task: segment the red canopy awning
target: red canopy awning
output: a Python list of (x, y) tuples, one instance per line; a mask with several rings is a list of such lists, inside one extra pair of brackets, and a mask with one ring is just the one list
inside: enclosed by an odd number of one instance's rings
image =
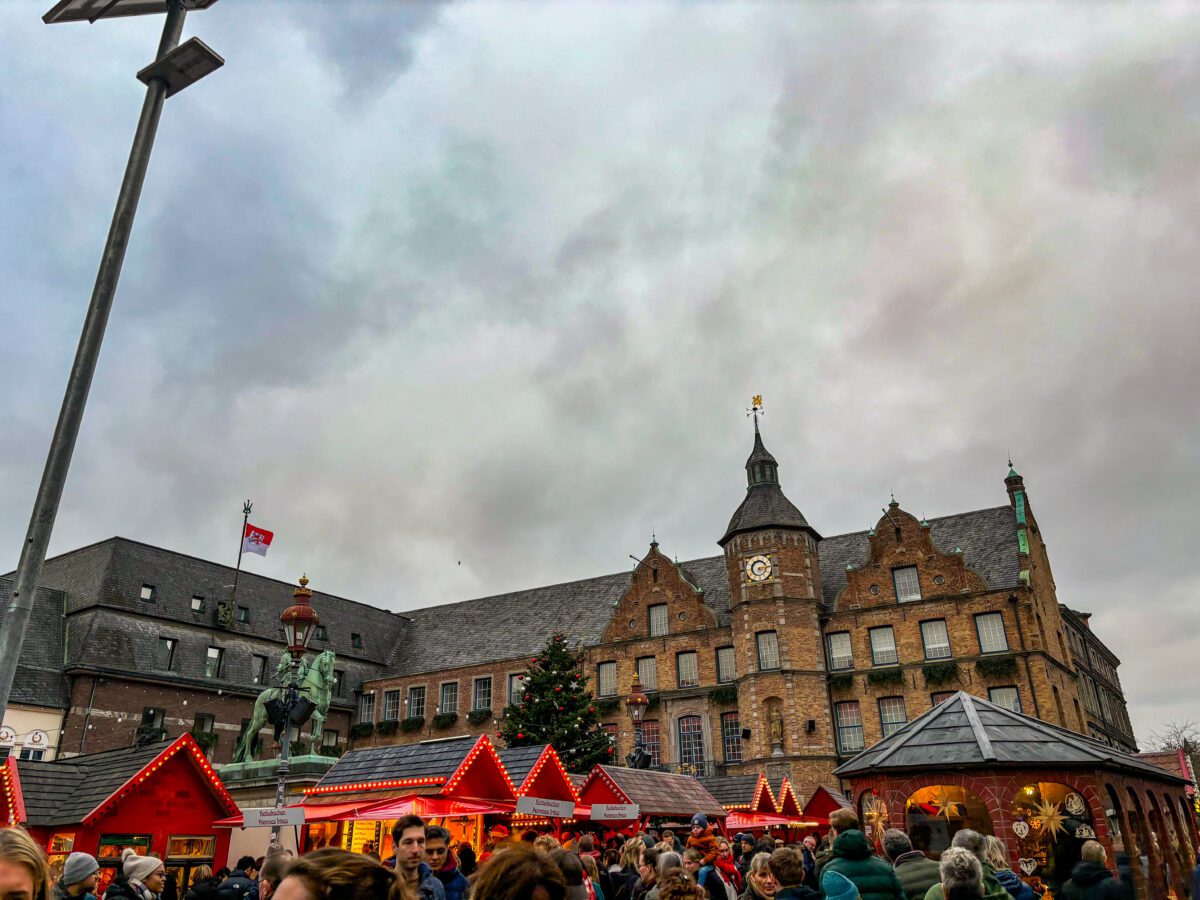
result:
[(735, 811), (730, 813), (725, 822), (726, 829), (736, 831), (742, 829), (752, 829), (776, 826), (787, 826), (795, 821), (788, 817), (765, 813), (742, 811)]
[[(380, 801), (368, 799), (359, 801), (319, 805), (298, 804), (285, 807), (289, 809), (304, 809), (306, 823), (324, 822), (342, 818), (358, 809), (377, 804)], [(242, 827), (244, 817), (240, 814), (213, 822), (213, 827)]]
[(424, 817), (448, 817), (513, 813), (514, 805), (462, 800), (433, 796), (411, 796), (364, 805), (359, 804), (359, 808), (337, 817), (340, 820), (354, 819), (377, 820), (397, 819), (412, 814)]

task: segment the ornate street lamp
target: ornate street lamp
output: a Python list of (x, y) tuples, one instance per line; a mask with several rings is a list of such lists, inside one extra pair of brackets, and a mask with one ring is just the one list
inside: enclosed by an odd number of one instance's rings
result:
[(645, 769), (649, 767), (651, 760), (650, 754), (644, 751), (641, 725), (644, 713), (649, 704), (649, 699), (642, 687), (639, 676), (635, 674), (631, 692), (626, 699), (626, 706), (634, 726), (635, 745), (634, 750), (627, 758), (628, 767), (638, 769)]
[[(282, 700), (278, 702), (278, 717), (282, 724), (282, 740), (278, 770), (275, 809), (283, 809), (290, 763), (291, 727), (302, 726), (312, 713), (314, 706), (307, 698), (301, 698), (298, 693), (297, 677), (301, 660), (320, 622), (319, 616), (309, 602), (313, 592), (307, 587), (308, 581), (306, 574), (299, 579), (300, 586), (293, 591), (294, 604), (286, 609), (280, 617), (284, 630), (287, 647), (292, 659), (285, 691)], [(279, 845), (280, 825), (272, 826), (271, 845)]]

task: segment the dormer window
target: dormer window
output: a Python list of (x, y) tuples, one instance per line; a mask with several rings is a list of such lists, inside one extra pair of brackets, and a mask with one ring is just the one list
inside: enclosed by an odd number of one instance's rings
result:
[(917, 567), (913, 566), (897, 568), (893, 570), (893, 578), (897, 601), (902, 603), (916, 601), (922, 598), (918, 576)]

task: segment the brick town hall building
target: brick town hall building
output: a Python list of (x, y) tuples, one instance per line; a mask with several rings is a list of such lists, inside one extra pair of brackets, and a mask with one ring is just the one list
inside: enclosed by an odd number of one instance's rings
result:
[[(719, 542), (721, 555), (675, 564), (655, 544), (631, 571), (397, 614), (320, 593), (312, 599), (326, 626), (312, 646), (338, 653), (339, 679), (330, 716), (331, 746), (371, 746), (496, 731), (505, 706), (519, 695), (524, 665), (559, 631), (580, 648), (618, 760), (632, 749), (633, 733), (622, 701), (637, 674), (652, 699), (642, 733), (656, 765), (700, 774), (785, 773), (806, 789), (838, 782), (830, 773), (840, 762), (961, 689), (1131, 752), (1136, 750), (1112, 654), (1089, 629), (1087, 615), (1060, 607), (1042, 535), (1020, 475), (1009, 469), (1005, 505), (921, 521), (893, 501), (872, 530), (824, 538), (782, 491), (777, 464), (756, 429), (753, 451), (746, 463), (748, 489)], [(41, 588), (46, 597), (23, 651), (15, 708), (60, 711), (63, 753), (132, 744), (139, 726), (214, 733), (213, 759), (227, 760), (256, 694), (283, 646), (277, 615), (290, 603), (291, 585), (242, 573), (235, 606), (212, 618), (233, 577), (231, 568), (117, 538), (48, 560)]]

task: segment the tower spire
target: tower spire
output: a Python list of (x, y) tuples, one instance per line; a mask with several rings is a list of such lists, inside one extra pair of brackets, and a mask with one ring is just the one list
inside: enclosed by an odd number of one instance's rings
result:
[(752, 398), (752, 402), (751, 407), (747, 409), (747, 416), (753, 416), (754, 428), (756, 438), (759, 434), (758, 416), (763, 413), (763, 396), (755, 394)]

